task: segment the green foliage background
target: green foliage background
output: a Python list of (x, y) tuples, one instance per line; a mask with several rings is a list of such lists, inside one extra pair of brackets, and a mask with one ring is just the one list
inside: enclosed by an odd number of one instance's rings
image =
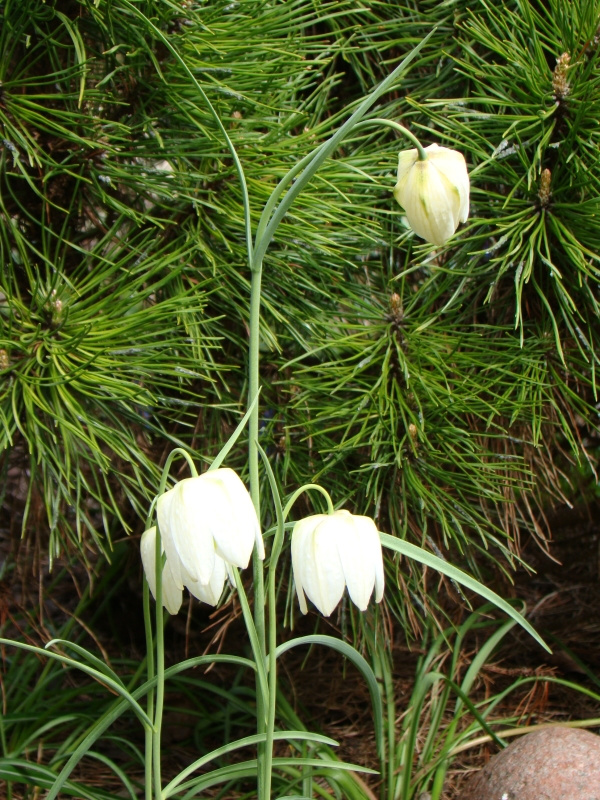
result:
[[(600, 44), (599, 2), (510, 0), (498, 7), (481, 0), (407, 3), (303, 0), (215, 2), (139, 0), (135, 5), (169, 36), (214, 103), (238, 151), (248, 179), (254, 222), (277, 181), (293, 164), (334, 131), (356, 103), (435, 25), (436, 31), (402, 83), (373, 113), (401, 122), (422, 138), (464, 151), (472, 175), (472, 215), (447, 247), (436, 250), (413, 236), (392, 197), (397, 151), (406, 147), (388, 128), (357, 131), (326, 164), (284, 220), (266, 257), (264, 287), (262, 437), (284, 494), (310, 479), (324, 483), (337, 503), (374, 516), (382, 529), (474, 567), (482, 551), (506, 568), (515, 563), (523, 531), (546, 540), (544, 512), (553, 501), (577, 503), (580, 484), (595, 480), (598, 340)], [(110, 553), (112, 537), (140, 530), (168, 448), (180, 443), (208, 462), (244, 412), (249, 278), (246, 262), (241, 194), (232, 161), (214, 122), (182, 70), (118, 0), (3, 0), (0, 40), (0, 441), (5, 531), (48, 532), (51, 557), (67, 547)], [(240, 442), (236, 466), (244, 468), (244, 446)]]

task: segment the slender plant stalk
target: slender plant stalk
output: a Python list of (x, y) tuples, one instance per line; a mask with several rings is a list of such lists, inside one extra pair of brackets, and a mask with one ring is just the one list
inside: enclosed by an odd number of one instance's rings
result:
[(263, 709), (266, 709), (266, 705), (268, 696), (267, 683), (267, 676), (264, 663), (259, 656), (261, 652), (258, 638), (248, 598), (237, 568), (231, 567), (234, 582), (239, 595), (240, 603), (245, 624), (256, 664), (256, 669), (258, 677), (257, 681), (262, 702)]
[(277, 693), (277, 606), (276, 587), (277, 565), (285, 537), (285, 516), (278, 490), (276, 479), (266, 454), (259, 444), (258, 449), (263, 460), (270, 486), (276, 513), (277, 525), (271, 549), (268, 576), (268, 672), (269, 689), (265, 744), (262, 765), (264, 798), (270, 798), (271, 790), (273, 749)]
[[(265, 798), (270, 798), (271, 792), (271, 781), (275, 719), (277, 691), (276, 653), (277, 641), (276, 595), (275, 578), (275, 568), (269, 571), (268, 592), (268, 660), (269, 699), (266, 725), (266, 739), (264, 744), (263, 765), (263, 789)], [(261, 771), (259, 767), (259, 775)]]
[(165, 46), (177, 61), (193, 84), (212, 116), (224, 139), (232, 157), (240, 183), (243, 199), (246, 246), (250, 265), (252, 261), (253, 248), (249, 196), (244, 171), (236, 150), (222, 121), (196, 77), (176, 48), (165, 34), (133, 4), (127, 0), (122, 0), (123, 4), (134, 14), (143, 21), (152, 32)]
[[(265, 206), (258, 226), (254, 249), (249, 248), (248, 254), (252, 275), (251, 279), (249, 353), (249, 405), (258, 394), (260, 383), (260, 319), (263, 258), (269, 244), (286, 212), (302, 189), (314, 175), (322, 163), (336, 148), (376, 100), (393, 82), (425, 43), (425, 38), (359, 107), (331, 138), (318, 146), (287, 173), (275, 189)], [(253, 558), (254, 582), (254, 622), (259, 641), (262, 661), (265, 669), (269, 668), (268, 710), (262, 704), (262, 694), (257, 684), (257, 732), (267, 734), (266, 742), (258, 745), (258, 762), (264, 766), (258, 769), (258, 800), (270, 800), (271, 768), (276, 692), (275, 584), (272, 578), (269, 582), (269, 650), (266, 643), (264, 577), (263, 564), (255, 552)], [(259, 407), (256, 403), (249, 420), (249, 464), (250, 492), (259, 520), (260, 514), (259, 445), (258, 441), (259, 423)], [(426, 158), (424, 151), (413, 135), (397, 123), (392, 124), (416, 143), (419, 150), (419, 158)], [(276, 208), (276, 203), (284, 190), (302, 168), (303, 172)], [(334, 509), (328, 496), (329, 511)], [(228, 147), (234, 148), (227, 136)], [(275, 566), (271, 563), (271, 577)]]
[[(147, 680), (149, 684), (155, 676), (154, 651), (154, 646), (150, 606), (150, 594), (148, 582), (144, 579), (143, 586), (143, 609), (146, 644), (147, 664)], [(145, 777), (144, 795), (146, 800), (152, 800), (152, 765), (153, 729), (147, 726), (145, 728), (145, 757), (144, 761)], [(147, 697), (147, 713), (149, 718), (153, 720), (155, 692), (153, 688), (149, 690)]]
[(387, 751), (384, 755), (385, 764), (383, 764), (385, 780), (382, 784), (381, 791), (382, 798), (386, 797), (387, 791), (387, 800), (394, 800), (394, 792), (396, 777), (396, 766), (395, 721), (396, 717), (394, 700), (395, 694), (392, 677), (392, 666), (385, 648), (378, 643), (379, 656), (386, 714), (386, 737)]
[[(249, 367), (249, 387), (248, 404), (258, 395), (260, 382), (259, 369), (260, 322), (262, 263), (252, 265), (250, 306)], [(265, 624), (265, 599), (263, 562), (254, 550), (253, 557), (254, 614), (254, 622), (260, 650), (255, 653), (255, 659), (260, 659), (265, 670), (267, 666), (267, 650)], [(248, 446), (250, 493), (259, 521), (260, 519), (260, 482), (258, 452), (259, 406), (256, 402), (249, 420), (249, 442)], [(259, 684), (259, 672), (257, 668), (256, 682), (257, 714), (257, 734), (266, 733), (266, 719), (267, 709), (264, 702), (264, 694)], [(259, 800), (268, 800), (269, 794), (265, 783), (263, 770), (259, 768), (257, 774)], [(258, 764), (264, 764), (266, 753), (265, 742), (261, 741), (257, 746)]]
[[(155, 800), (162, 800), (161, 743), (162, 721), (164, 705), (165, 669), (164, 642), (164, 632), (165, 622), (162, 598), (162, 583), (163, 565), (162, 540), (160, 528), (157, 524), (155, 543), (155, 580), (156, 584), (155, 611), (155, 639), (156, 665), (153, 659), (152, 633), (150, 619), (146, 617), (146, 606), (144, 606), (144, 614), (148, 660), (148, 680), (151, 681), (155, 674), (157, 680), (155, 694), (151, 691), (148, 697), (148, 716), (152, 719), (150, 711), (154, 710), (153, 725), (151, 733), (146, 732), (146, 760), (145, 764), (146, 778), (146, 800), (152, 797), (151, 789), (148, 790), (149, 754), (151, 758)], [(177, 456), (181, 456), (186, 460), (193, 477), (198, 476), (194, 462), (188, 452), (182, 448), (176, 448), (169, 453), (165, 462), (159, 488), (158, 497), (164, 493), (171, 464)], [(149, 589), (145, 581), (145, 591), (148, 596), (148, 609), (149, 607)], [(148, 527), (151, 518), (149, 514), (147, 522)], [(147, 602), (145, 593), (143, 602)]]
[(416, 136), (409, 130), (407, 128), (392, 120), (383, 118), (373, 118), (356, 124), (353, 130), (355, 130), (376, 125), (392, 128), (410, 140), (415, 146), (418, 152), (418, 160), (424, 161), (428, 158), (424, 148)]
[(152, 760), (155, 800), (161, 800), (162, 790), (161, 765), (161, 742), (162, 720), (164, 701), (165, 666), (164, 661), (164, 617), (162, 599), (162, 550), (160, 533), (157, 529), (156, 540), (156, 601), (155, 605), (156, 641), (156, 675), (157, 679), (154, 724), (152, 735)]

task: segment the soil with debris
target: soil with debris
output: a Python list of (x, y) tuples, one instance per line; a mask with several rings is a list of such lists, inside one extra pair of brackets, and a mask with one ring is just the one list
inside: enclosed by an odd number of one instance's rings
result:
[[(580, 512), (563, 513), (551, 520), (554, 535), (547, 555), (533, 543), (526, 547), (522, 557), (536, 572), (518, 571), (513, 589), (506, 584), (494, 587), (503, 597), (511, 594), (526, 601), (528, 618), (551, 646), (554, 654), (548, 655), (519, 627), (513, 629), (492, 661), (483, 667), (470, 698), (476, 701), (503, 690), (521, 676), (554, 677), (563, 682), (533, 682), (512, 693), (494, 710), (495, 719), (514, 717), (523, 726), (600, 718), (600, 706), (591, 698), (567, 686), (570, 682), (598, 693), (600, 682), (600, 524), (599, 507)], [(288, 699), (309, 728), (317, 729), (340, 742), (338, 755), (345, 760), (378, 769), (369, 694), (363, 678), (336, 653), (325, 648), (314, 648), (307, 659), (305, 651), (290, 651), (280, 660), (280, 674)], [(5, 569), (0, 586), (0, 614), (5, 626), (4, 635), (19, 638), (26, 628), (28, 641), (44, 644), (74, 610), (90, 579), (94, 585), (94, 564), (70, 566), (60, 562), (55, 565), (52, 579), (47, 575), (47, 562), (39, 546), (0, 536), (1, 556), (5, 564), (16, 563), (15, 569)], [(122, 568), (127, 577), (102, 613), (93, 599), (86, 612), (94, 621), (89, 646), (109, 658), (125, 653), (138, 658), (143, 653), (142, 610), (139, 592), (141, 573), (136, 540), (121, 543), (126, 552)], [(245, 641), (238, 604), (233, 598), (226, 607), (215, 610), (196, 606), (188, 618), (183, 611), (167, 626), (169, 659), (173, 662), (204, 651), (236, 650), (236, 642)], [(458, 800), (466, 781), (498, 751), (497, 745), (483, 737), (456, 755), (447, 774), (443, 800)], [(411, 696), (417, 662), (422, 653), (419, 642), (408, 643), (397, 634), (392, 651), (398, 723)], [(166, 761), (174, 771), (193, 760), (197, 751), (190, 744), (193, 722), (184, 712), (168, 712), (165, 719)], [(463, 675), (479, 645), (475, 635), (469, 642), (460, 666)], [(317, 614), (301, 619), (293, 635), (314, 632)], [(231, 676), (221, 666), (206, 677), (226, 685)], [(334, 618), (319, 623), (321, 632), (340, 635)], [(377, 796), (378, 780), (370, 775), (365, 780), (366, 790)], [(116, 790), (114, 775), (107, 770), (102, 788)], [(94, 784), (102, 780), (103, 770), (94, 762)], [(61, 567), (65, 570), (61, 581), (54, 580)], [(455, 609), (456, 623), (466, 613)], [(598, 724), (589, 730), (600, 732)]]

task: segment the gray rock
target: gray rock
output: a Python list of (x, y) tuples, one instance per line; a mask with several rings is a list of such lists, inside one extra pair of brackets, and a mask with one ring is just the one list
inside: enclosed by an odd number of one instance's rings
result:
[(521, 736), (502, 751), (493, 756), (486, 766), (472, 776), (465, 785), (462, 800), (600, 800), (600, 737), (586, 730), (563, 727), (553, 727), (540, 730)]

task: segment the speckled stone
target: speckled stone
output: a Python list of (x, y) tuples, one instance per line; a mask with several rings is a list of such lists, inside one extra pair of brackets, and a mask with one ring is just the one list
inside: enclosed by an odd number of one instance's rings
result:
[(462, 800), (600, 800), (600, 737), (586, 730), (554, 726), (521, 736), (502, 751), (493, 756), (486, 766), (473, 775), (465, 785)]

